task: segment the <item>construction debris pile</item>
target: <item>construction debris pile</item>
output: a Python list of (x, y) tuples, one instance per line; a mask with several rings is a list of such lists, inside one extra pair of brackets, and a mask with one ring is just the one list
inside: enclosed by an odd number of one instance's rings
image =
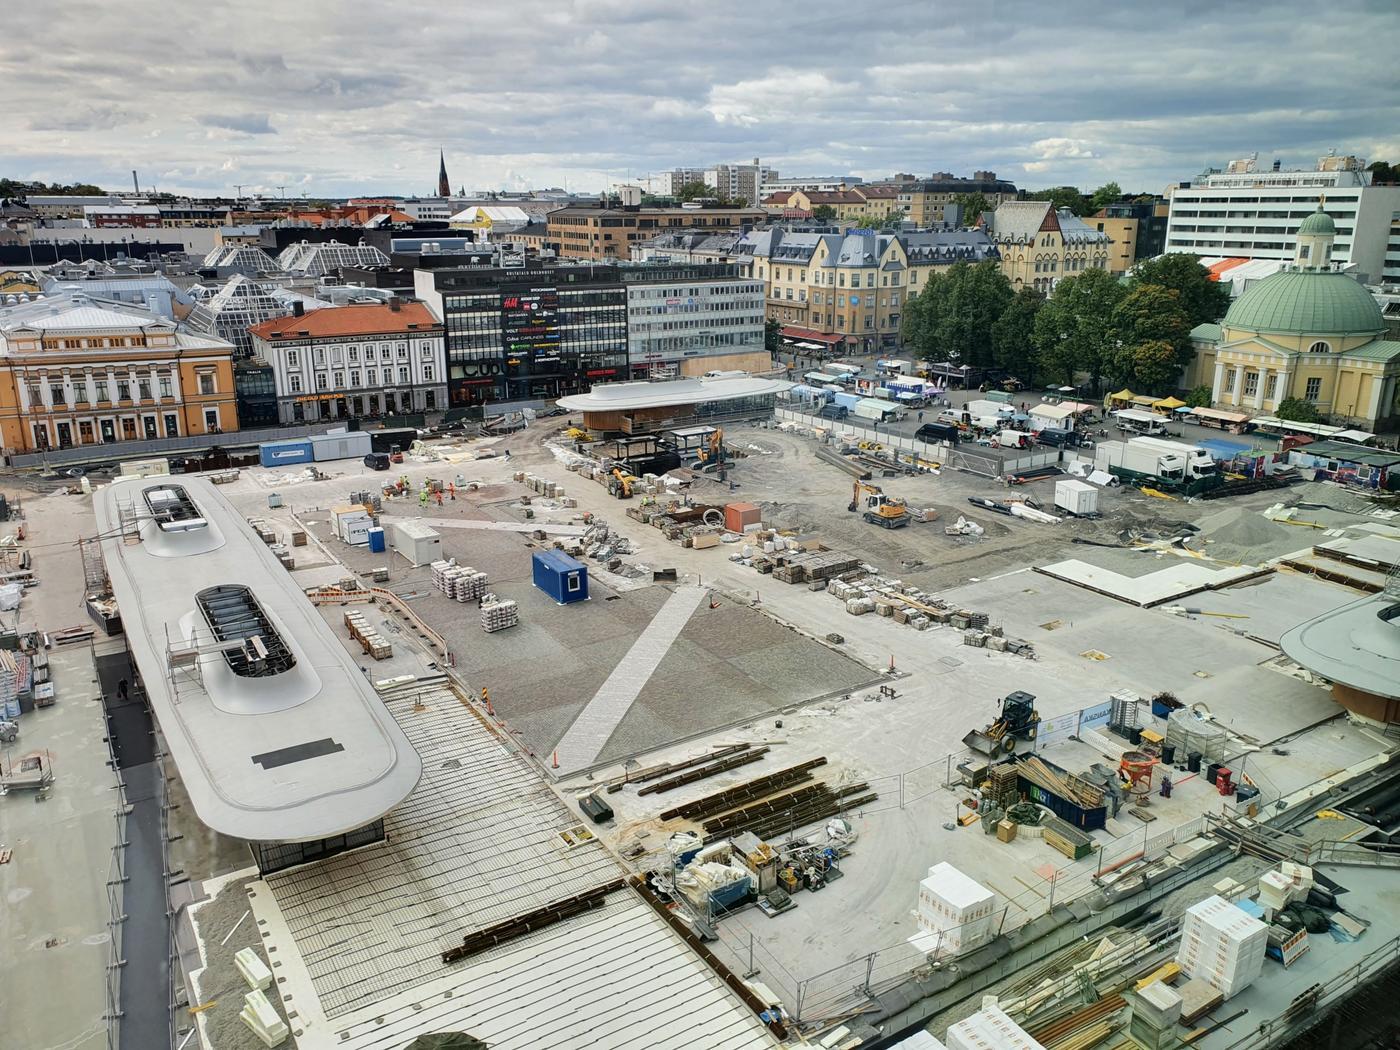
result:
[(1035, 658), (1034, 648), (1029, 641), (1006, 637), (1001, 627), (989, 623), (989, 615), (952, 606), (936, 596), (917, 587), (880, 575), (877, 569), (856, 557), (829, 550), (818, 541), (789, 537), (774, 530), (762, 529), (746, 534), (746, 545), (729, 559), (790, 584), (806, 583), (811, 590), (823, 590), (842, 601), (850, 615), (877, 614), (922, 631), (934, 625), (948, 625), (965, 632), (963, 644)]
[[(839, 863), (857, 837), (844, 814), (879, 797), (865, 782), (831, 784), (817, 779), (813, 772), (828, 764), (823, 755), (662, 811), (660, 820), (680, 823), (668, 843), (664, 869), (653, 871), (652, 878), (662, 887), (674, 876), (674, 890), (694, 907), (702, 920), (713, 921), (715, 913), (752, 898), (770, 918), (796, 907), (790, 896), (803, 889), (815, 891), (841, 876)], [(766, 747), (740, 744), (724, 746), (702, 757), (631, 773), (626, 780), (609, 786), (608, 791), (620, 791), (624, 783), (646, 783), (639, 793), (663, 792), (759, 760), (770, 750)], [(798, 832), (817, 823), (826, 825), (822, 833), (803, 836)]]

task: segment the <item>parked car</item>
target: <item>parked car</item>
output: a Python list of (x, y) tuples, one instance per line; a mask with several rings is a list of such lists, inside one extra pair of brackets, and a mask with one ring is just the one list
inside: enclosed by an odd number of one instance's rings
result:
[(364, 465), (372, 469), (379, 471), (386, 471), (390, 469), (390, 454), (381, 452), (372, 452), (364, 456)]

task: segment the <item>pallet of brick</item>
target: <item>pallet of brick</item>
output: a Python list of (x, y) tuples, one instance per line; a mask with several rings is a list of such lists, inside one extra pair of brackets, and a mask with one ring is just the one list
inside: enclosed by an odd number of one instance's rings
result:
[(1268, 926), (1217, 894), (1189, 907), (1184, 914), (1181, 940), (1175, 960), (1191, 978), (1206, 981), (1219, 990), (1227, 1000), (1251, 985), (1261, 975), (1267, 946)]
[(481, 622), (483, 630), (489, 634), (516, 626), (519, 622), (518, 606), (514, 600), (498, 600), (491, 602), (484, 602), (481, 608)]
[(296, 529), (291, 532), (291, 542), (294, 547), (306, 546), (308, 542), (308, 537), (305, 530)]
[(1043, 1046), (1012, 1020), (996, 1004), (987, 1004), (978, 1012), (950, 1026), (945, 1035), (947, 1050), (1044, 1050)]

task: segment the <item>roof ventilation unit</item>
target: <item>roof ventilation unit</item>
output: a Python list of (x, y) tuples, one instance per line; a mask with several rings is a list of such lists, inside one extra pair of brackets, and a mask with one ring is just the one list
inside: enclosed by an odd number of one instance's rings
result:
[(196, 599), (205, 620), (219, 643), (242, 643), (223, 646), (224, 656), (234, 674), (240, 677), (271, 677), (289, 670), (296, 665), (295, 657), (250, 590), (243, 585), (220, 585), (198, 592)]
[(208, 524), (191, 497), (183, 487), (178, 485), (164, 485), (143, 490), (143, 496), (149, 512), (160, 530), (164, 532), (187, 532), (206, 528)]

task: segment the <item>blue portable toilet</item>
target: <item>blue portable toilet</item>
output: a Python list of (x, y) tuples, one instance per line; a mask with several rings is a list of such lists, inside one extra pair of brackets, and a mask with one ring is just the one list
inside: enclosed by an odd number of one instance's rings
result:
[(265, 467), (274, 467), (283, 465), (313, 462), (313, 446), (309, 440), (286, 440), (259, 444), (260, 463)]
[(375, 553), (384, 552), (386, 548), (385, 532), (383, 527), (374, 527), (369, 529), (367, 534), (368, 546), (369, 551)]
[(579, 561), (557, 549), (533, 552), (532, 558), (533, 578), (534, 585), (562, 605), (588, 599), (588, 586), (587, 567)]

